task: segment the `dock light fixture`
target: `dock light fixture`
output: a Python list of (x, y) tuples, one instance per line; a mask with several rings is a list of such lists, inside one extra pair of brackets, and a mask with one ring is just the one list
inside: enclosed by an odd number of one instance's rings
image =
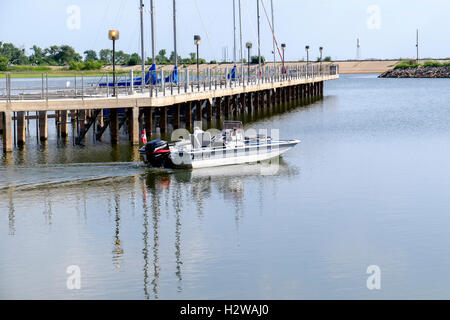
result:
[(319, 47), (320, 55), (320, 61), (319, 59), (320, 63), (320, 67), (319, 67), (320, 69), (320, 73), (322, 69), (322, 63), (323, 51), (323, 47), (321, 47), (323, 46)]
[(252, 43), (251, 42), (247, 42), (246, 45), (247, 50), (248, 48), (248, 62), (247, 60), (248, 66), (248, 82), (250, 82), (250, 62), (251, 58), (250, 54), (252, 46)]
[(115, 55), (115, 41), (119, 39), (119, 31), (117, 30), (109, 30), (108, 35), (109, 40), (112, 40), (113, 44), (113, 55), (112, 59), (113, 69), (113, 95), (115, 98), (116, 94), (116, 73), (115, 66), (116, 62)]
[(307, 56), (307, 64), (309, 64), (309, 52), (310, 46), (308, 45), (306, 45), (305, 48)]
[(201, 38), (200, 35), (194, 35), (194, 43), (196, 46), (197, 53), (196, 55), (197, 73), (197, 78), (198, 86), (200, 86), (199, 77), (200, 74), (199, 69), (199, 46), (201, 42)]
[(283, 74), (286, 73), (285, 62), (285, 54), (286, 44), (284, 43), (282, 43), (281, 46), (283, 54), (282, 68), (282, 72)]

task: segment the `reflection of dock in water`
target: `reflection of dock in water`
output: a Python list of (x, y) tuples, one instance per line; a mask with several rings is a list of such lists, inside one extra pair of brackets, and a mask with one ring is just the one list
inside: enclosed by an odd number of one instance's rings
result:
[[(174, 171), (152, 170), (138, 167), (137, 174), (132, 170), (132, 175), (83, 180), (69, 182), (62, 178), (59, 184), (57, 177), (50, 183), (36, 183), (0, 188), (0, 207), (8, 208), (9, 236), (13, 237), (24, 229), (22, 222), (24, 215), (34, 214), (43, 226), (51, 226), (48, 230), (48, 236), (63, 229), (58, 228), (74, 228), (73, 222), (85, 228), (95, 228), (89, 232), (104, 250), (101, 243), (108, 244), (105, 253), (110, 255), (110, 263), (117, 272), (110, 277), (130, 277), (131, 266), (136, 264), (132, 257), (136, 256), (136, 248), (139, 257), (141, 292), (146, 299), (159, 299), (172, 289), (180, 295), (189, 281), (183, 276), (186, 270), (182, 262), (191, 260), (195, 252), (187, 251), (183, 243), (192, 238), (192, 222), (185, 219), (198, 219), (202, 222), (208, 215), (209, 199), (219, 196), (232, 205), (230, 218), (235, 221), (237, 234), (239, 237), (239, 224), (245, 213), (244, 198), (261, 194), (267, 184), (261, 183), (254, 184), (254, 180), (266, 178), (260, 175), (262, 165), (249, 165)], [(281, 159), (278, 175), (283, 176), (298, 175), (297, 169), (289, 168)], [(129, 227), (130, 221), (137, 221), (140, 226), (136, 239), (140, 244), (135, 247)], [(104, 234), (99, 232), (105, 225), (96, 227), (96, 220), (102, 217), (110, 231), (107, 242), (101, 241)], [(32, 200), (33, 208), (30, 214), (28, 206), (25, 212), (24, 207), (19, 204)], [(252, 191), (246, 189), (248, 182), (252, 182)], [(61, 212), (63, 207), (70, 207), (71, 211)], [(95, 171), (102, 170), (100, 165)], [(167, 234), (171, 240), (168, 244)], [(107, 267), (100, 265), (100, 269)]]

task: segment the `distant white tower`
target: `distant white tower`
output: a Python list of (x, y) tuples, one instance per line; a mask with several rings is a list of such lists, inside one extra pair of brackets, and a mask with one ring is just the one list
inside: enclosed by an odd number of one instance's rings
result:
[(356, 60), (359, 61), (361, 57), (360, 46), (360, 40), (361, 39), (357, 38), (357, 47), (356, 56)]

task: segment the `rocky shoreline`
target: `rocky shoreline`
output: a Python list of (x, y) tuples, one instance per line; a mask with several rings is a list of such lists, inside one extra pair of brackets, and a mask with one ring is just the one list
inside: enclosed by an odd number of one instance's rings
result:
[(389, 70), (379, 75), (379, 78), (450, 78), (450, 67), (443, 66), (439, 67), (427, 67), (407, 68), (401, 69), (401, 68)]

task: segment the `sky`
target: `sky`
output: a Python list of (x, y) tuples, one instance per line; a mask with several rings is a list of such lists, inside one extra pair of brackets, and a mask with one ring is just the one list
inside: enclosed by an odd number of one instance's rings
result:
[[(324, 56), (330, 56), (335, 60), (355, 59), (357, 55), (356, 39), (361, 38), (360, 58), (365, 59), (407, 58), (416, 56), (416, 29), (419, 29), (420, 57), (450, 57), (450, 41), (447, 30), (450, 26), (447, 19), (450, 12), (450, 0), (274, 0), (275, 35), (279, 44), (286, 43), (286, 60), (295, 61), (306, 58), (305, 45), (311, 46), (310, 58), (314, 59), (319, 56), (319, 46), (324, 47)], [(0, 41), (12, 43), (27, 50), (35, 44), (41, 47), (66, 44), (71, 45), (81, 54), (88, 49), (98, 50), (112, 46), (107, 36), (108, 29), (119, 29), (121, 38), (117, 41), (117, 49), (130, 53), (140, 52), (139, 17), (139, 0), (24, 0), (18, 1), (0, 0)], [(222, 60), (224, 47), (228, 47), (228, 58), (233, 60), (233, 0), (177, 0), (177, 33), (178, 55), (186, 57), (195, 50), (193, 35), (198, 33), (202, 38), (199, 55), (208, 60)], [(173, 23), (172, 0), (154, 0), (155, 5), (156, 39), (156, 52), (164, 48), (169, 55), (173, 48)], [(253, 42), (252, 55), (257, 55), (257, 0), (242, 0), (242, 29), (244, 48), (247, 41)], [(268, 60), (272, 59), (272, 36), (267, 17), (261, 3), (260, 17), (261, 33), (261, 52)], [(145, 0), (145, 56), (151, 56), (150, 0)], [(270, 0), (260, 0), (264, 5), (270, 18)], [(237, 23), (237, 54), (239, 59), (239, 27)]]

